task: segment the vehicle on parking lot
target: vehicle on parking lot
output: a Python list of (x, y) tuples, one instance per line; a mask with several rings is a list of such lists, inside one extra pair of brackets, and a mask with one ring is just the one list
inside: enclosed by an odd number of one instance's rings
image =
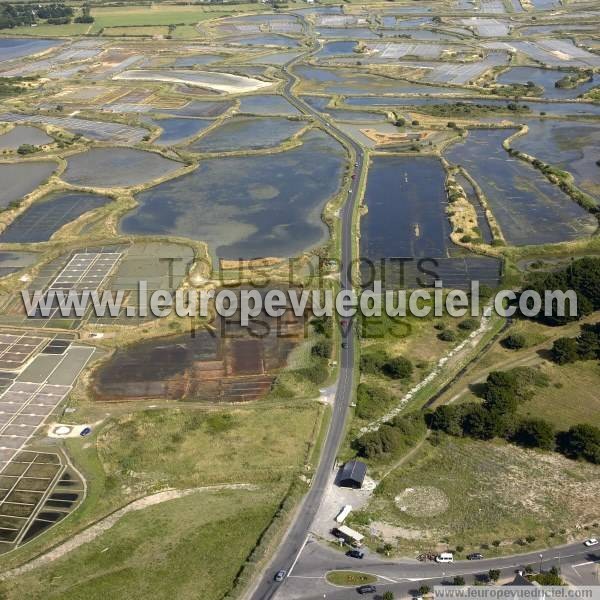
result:
[(590, 538), (584, 541), (584, 545), (588, 547), (594, 546), (599, 544), (600, 542), (597, 538)]
[(357, 592), (360, 594), (372, 594), (376, 592), (376, 587), (372, 585), (364, 585), (357, 588)]
[(347, 552), (346, 555), (347, 556), (358, 559), (363, 559), (364, 557), (364, 552), (360, 551), (361, 550), (352, 549)]
[(449, 552), (443, 552), (436, 556), (435, 561), (439, 563), (452, 563), (453, 561), (453, 554)]
[(286, 571), (284, 570), (280, 570), (275, 574), (274, 579), (274, 581), (279, 582), (283, 581), (286, 575)]
[(484, 558), (482, 554), (480, 553), (472, 553), (468, 555), (467, 554), (467, 559), (470, 560), (480, 560)]

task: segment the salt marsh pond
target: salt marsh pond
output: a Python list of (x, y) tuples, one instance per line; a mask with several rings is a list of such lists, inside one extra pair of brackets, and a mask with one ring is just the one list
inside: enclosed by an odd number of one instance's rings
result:
[(595, 78), (571, 89), (556, 87), (555, 83), (570, 73), (551, 69), (544, 69), (532, 67), (514, 67), (500, 75), (497, 79), (497, 83), (508, 84), (526, 84), (530, 82), (543, 88), (544, 92), (543, 96), (550, 99), (568, 99), (575, 98), (584, 93), (599, 83)]
[(69, 157), (67, 161), (67, 168), (62, 177), (67, 182), (78, 186), (103, 188), (132, 186), (145, 183), (178, 170), (183, 164), (165, 158), (158, 154), (129, 148), (93, 148), (86, 152)]
[(157, 119), (151, 122), (162, 128), (162, 132), (159, 137), (154, 143), (160, 146), (167, 146), (181, 143), (199, 134), (199, 133), (213, 124), (212, 120), (207, 119), (187, 118), (176, 118)]
[(573, 201), (556, 186), (552, 184), (538, 171), (523, 161), (510, 156), (502, 147), (502, 141), (511, 134), (513, 130), (486, 130), (471, 130), (466, 141), (451, 146), (443, 155), (452, 163), (463, 166), (481, 187), (508, 242), (517, 245), (553, 243), (570, 240), (594, 232), (597, 220)]
[(236, 117), (227, 121), (222, 125), (204, 135), (187, 148), (193, 152), (220, 152), (257, 149), (278, 146), (306, 126), (306, 122), (290, 120), (282, 117), (263, 118), (259, 117)]
[(124, 234), (170, 235), (206, 241), (214, 256), (226, 259), (249, 258), (269, 256), (286, 257), (298, 255), (305, 250), (324, 242), (328, 236), (328, 231), (321, 218), (324, 205), (337, 191), (346, 160), (344, 151), (338, 143), (324, 132), (312, 131), (303, 136), (303, 145), (288, 151), (269, 155), (205, 159), (194, 172), (161, 184), (137, 196), (139, 206), (123, 218), (120, 228)]
[(14, 220), (0, 235), (0, 243), (30, 243), (47, 241), (57, 231), (64, 225), (74, 220), (85, 213), (100, 207), (110, 202), (109, 198), (97, 195), (73, 192), (56, 192), (36, 202)]
[(569, 172), (574, 176), (575, 182), (580, 188), (600, 200), (600, 168), (596, 163), (600, 153), (600, 124), (577, 121), (531, 120), (526, 122), (529, 128), (528, 134), (515, 139), (511, 145), (515, 148)]
[(30, 126), (18, 125), (4, 134), (0, 135), (0, 150), (16, 150), (21, 144), (40, 145), (48, 144), (54, 140), (40, 129)]
[(12, 202), (20, 199), (34, 190), (42, 183), (47, 180), (57, 167), (56, 163), (48, 161), (29, 161), (16, 164), (4, 163), (0, 163), (0, 207), (5, 208)]

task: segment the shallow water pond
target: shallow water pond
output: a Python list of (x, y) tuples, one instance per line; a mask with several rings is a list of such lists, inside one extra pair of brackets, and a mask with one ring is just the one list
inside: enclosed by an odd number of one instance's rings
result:
[(196, 65), (206, 65), (214, 63), (224, 59), (224, 56), (219, 54), (199, 54), (199, 55), (180, 57), (176, 59), (173, 65), (175, 68), (179, 68), (192, 67)]
[(277, 146), (284, 142), (307, 125), (306, 121), (292, 120), (281, 117), (264, 118), (258, 117), (235, 117), (228, 120), (223, 124), (209, 132), (191, 144), (187, 149), (193, 152), (222, 152), (253, 149), (258, 149)]
[(242, 37), (238, 35), (224, 38), (221, 41), (225, 43), (233, 43), (238, 45), (259, 46), (277, 46), (293, 48), (297, 47), (300, 45), (298, 41), (292, 38), (283, 35), (275, 34), (260, 34), (256, 35), (251, 35)]
[(525, 84), (531, 82), (544, 89), (544, 97), (552, 99), (566, 99), (575, 98), (597, 85), (599, 81), (594, 81), (586, 82), (581, 85), (571, 89), (555, 88), (555, 83), (570, 73), (563, 71), (530, 67), (513, 67), (498, 77), (496, 82), (504, 84)]
[(600, 201), (600, 167), (596, 163), (600, 154), (600, 123), (587, 123), (579, 121), (533, 120), (525, 122), (529, 128), (527, 136), (516, 138), (512, 144), (515, 148), (569, 172), (574, 176), (576, 185)]
[(53, 141), (53, 139), (40, 129), (30, 126), (22, 125), (18, 125), (6, 133), (0, 136), (0, 150), (10, 149), (11, 150), (16, 150), (21, 144), (42, 145), (47, 144)]
[(327, 239), (328, 231), (320, 217), (326, 201), (338, 190), (346, 158), (342, 147), (328, 135), (319, 131), (311, 131), (303, 137), (303, 145), (288, 151), (269, 155), (204, 159), (194, 172), (159, 185), (137, 196), (140, 206), (124, 217), (120, 229), (127, 234), (171, 235), (206, 241), (212, 254), (218, 258), (232, 259), (270, 256), (283, 257), (295, 256), (307, 249), (322, 243)]
[(282, 96), (271, 94), (261, 94), (257, 95), (243, 96), (240, 100), (239, 112), (243, 114), (265, 115), (295, 115), (299, 114), (298, 109)]
[(369, 168), (365, 198), (368, 213), (361, 218), (361, 254), (369, 258), (426, 256), (441, 257), (446, 256), (449, 242), (449, 224), (444, 211), (447, 203), (445, 189), (445, 173), (438, 158), (418, 158), (394, 156), (375, 156)]
[(64, 42), (61, 40), (41, 39), (21, 38), (2, 38), (0, 41), (0, 61), (5, 61), (26, 56), (33, 54), (39, 53), (59, 45)]
[(388, 94), (410, 94), (463, 93), (461, 89), (438, 86), (431, 86), (359, 72), (348, 68), (333, 68), (306, 66), (305, 65), (294, 67), (294, 73), (299, 77), (309, 83), (312, 88), (320, 93), (331, 94), (373, 94), (377, 93)]
[(190, 138), (194, 137), (214, 123), (212, 120), (207, 119), (187, 118), (184, 117), (180, 118), (175, 118), (157, 119), (151, 122), (164, 130), (154, 144), (161, 146), (175, 145), (183, 142)]
[(64, 225), (76, 219), (83, 214), (100, 207), (110, 202), (110, 198), (98, 195), (74, 192), (57, 192), (49, 195), (31, 205), (26, 211), (18, 216), (0, 235), (0, 243), (30, 243), (46, 241)]
[(553, 243), (574, 239), (593, 232), (596, 227), (596, 220), (533, 167), (518, 159), (511, 157), (502, 147), (502, 141), (511, 134), (511, 130), (472, 130), (464, 142), (452, 145), (443, 154), (451, 163), (462, 165), (481, 187), (508, 242), (517, 245)]
[(220, 115), (230, 108), (233, 103), (229, 101), (211, 101), (193, 100), (183, 107), (171, 109), (156, 109), (156, 112), (163, 114), (167, 114), (182, 117), (215, 117)]
[(5, 208), (12, 202), (20, 199), (34, 190), (41, 184), (47, 180), (57, 167), (56, 163), (48, 161), (39, 161), (32, 162), (28, 161), (14, 164), (4, 163), (0, 163), (0, 207)]
[(168, 174), (181, 168), (183, 164), (165, 158), (158, 154), (135, 149), (118, 147), (120, 148), (93, 148), (83, 153), (71, 156), (67, 160), (67, 168), (62, 177), (67, 182), (76, 185), (101, 188), (134, 186)]
[[(373, 158), (369, 171), (365, 199), (368, 212), (361, 217), (361, 231), (360, 250), (363, 261), (361, 268), (364, 286), (379, 278), (385, 288), (400, 288), (431, 287), (435, 279), (441, 279), (445, 288), (468, 288), (472, 280), (477, 280), (482, 284), (494, 286), (499, 282), (501, 265), (499, 260), (466, 253), (453, 246), (449, 237), (450, 226), (446, 215), (447, 197), (445, 189), (445, 172), (438, 158), (420, 157), (378, 156)], [(403, 258), (402, 262), (388, 259)]]

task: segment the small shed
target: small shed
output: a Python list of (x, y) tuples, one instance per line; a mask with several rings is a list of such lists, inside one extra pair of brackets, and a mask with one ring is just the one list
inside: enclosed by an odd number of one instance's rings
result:
[(350, 461), (345, 464), (340, 473), (339, 480), (339, 486), (346, 487), (357, 489), (361, 489), (367, 472), (367, 466), (365, 463), (358, 461)]

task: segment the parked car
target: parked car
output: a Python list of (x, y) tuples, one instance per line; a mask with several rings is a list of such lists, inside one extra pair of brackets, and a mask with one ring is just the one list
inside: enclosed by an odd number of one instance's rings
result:
[(376, 592), (376, 587), (372, 585), (364, 585), (357, 588), (357, 592), (360, 594), (372, 594)]
[(80, 431), (80, 436), (86, 436), (90, 434), (92, 430), (91, 429), (90, 427), (86, 427)]
[(480, 553), (472, 553), (468, 555), (467, 554), (467, 559), (470, 560), (481, 560), (484, 558), (482, 554)]
[(346, 555), (347, 556), (358, 559), (363, 559), (364, 557), (364, 552), (361, 551), (356, 549), (354, 549), (347, 552)]
[(600, 542), (597, 538), (590, 538), (586, 540), (585, 539), (584, 544), (585, 546), (589, 547), (598, 545)]
[(435, 561), (439, 563), (452, 563), (453, 561), (453, 554), (449, 552), (443, 552), (436, 556)]
[(274, 579), (274, 581), (279, 582), (283, 581), (286, 575), (286, 571), (284, 570), (280, 570), (275, 574)]

